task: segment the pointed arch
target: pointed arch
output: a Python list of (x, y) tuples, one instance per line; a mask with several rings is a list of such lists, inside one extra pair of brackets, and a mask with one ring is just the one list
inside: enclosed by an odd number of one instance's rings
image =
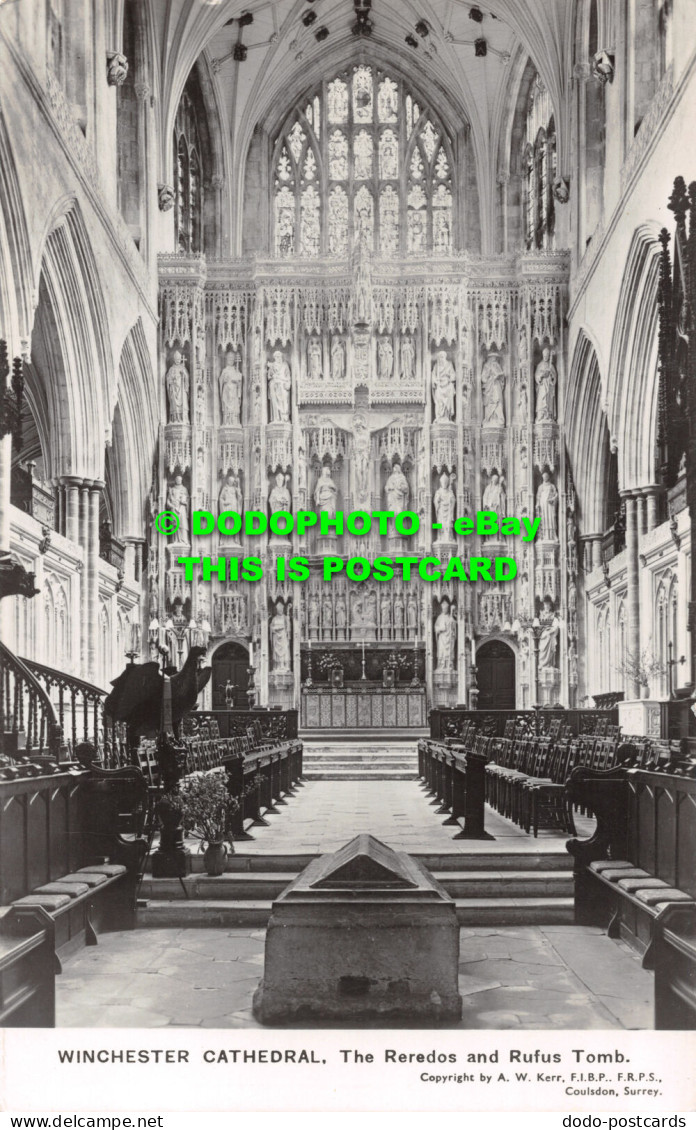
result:
[(613, 522), (615, 505), (612, 466), (612, 448), (606, 412), (603, 407), (603, 383), (596, 348), (587, 331), (581, 329), (576, 340), (570, 371), (565, 413), (565, 424), (568, 450), (578, 501), (578, 515), (581, 533), (585, 536), (603, 534)]
[(31, 335), (35, 302), (35, 293), (31, 251), (21, 192), (4, 116), (0, 109), (0, 336), (8, 341), (10, 355), (16, 355), (23, 351), (22, 343), (28, 341)]
[(607, 387), (608, 414), (612, 433), (616, 435), (619, 454), (619, 473), (621, 488), (625, 490), (654, 484), (656, 480), (655, 459), (656, 443), (658, 380), (658, 314), (657, 299), (659, 275), (659, 224), (647, 222), (635, 230), (628, 253), (623, 273), (611, 347)]
[(115, 388), (106, 309), (96, 264), (78, 204), (71, 198), (68, 206), (53, 224), (46, 239), (40, 266), (39, 299), (32, 345), (32, 368), (43, 388), (35, 387), (33, 393), (37, 403), (46, 402), (50, 420), (51, 475), (75, 474), (94, 479), (103, 478), (103, 445), (110, 437), (110, 424)]
[(109, 459), (114, 531), (117, 537), (141, 536), (145, 501), (149, 490), (158, 432), (158, 410), (156, 384), (142, 322), (140, 318), (126, 338), (120, 357), (118, 399), (113, 414), (113, 440)]

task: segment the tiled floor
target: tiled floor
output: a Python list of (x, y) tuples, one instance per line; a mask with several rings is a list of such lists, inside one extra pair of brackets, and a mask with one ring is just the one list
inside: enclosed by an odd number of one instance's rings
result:
[[(251, 1001), (263, 971), (264, 931), (237, 930), (163, 929), (102, 936), (98, 947), (85, 949), (69, 962), (57, 982), (57, 1027), (156, 1028), (161, 1027), (242, 1028), (259, 1027), (251, 1014)], [(652, 977), (626, 948), (591, 928), (555, 927), (466, 928), (461, 930), (460, 991), (464, 1000), (464, 1017), (459, 1027), (466, 1029), (595, 1029), (648, 1028), (652, 1027)]]

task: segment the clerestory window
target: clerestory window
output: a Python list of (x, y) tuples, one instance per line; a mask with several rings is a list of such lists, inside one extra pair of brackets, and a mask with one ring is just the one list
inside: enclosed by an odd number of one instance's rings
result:
[(313, 90), (289, 116), (276, 140), (273, 153), (273, 253), (278, 257), (347, 257), (360, 240), (378, 257), (449, 255), (453, 249), (454, 194), (452, 142), (436, 116), (417, 99), (401, 80), (367, 64), (350, 68)]
[(182, 254), (196, 254), (202, 251), (202, 203), (201, 146), (194, 104), (186, 91), (182, 97), (177, 114), (174, 133), (175, 228), (178, 251)]
[(525, 193), (525, 241), (527, 249), (542, 249), (552, 247), (555, 227), (553, 184), (557, 176), (555, 123), (549, 94), (538, 75), (533, 83), (527, 110), (523, 162)]

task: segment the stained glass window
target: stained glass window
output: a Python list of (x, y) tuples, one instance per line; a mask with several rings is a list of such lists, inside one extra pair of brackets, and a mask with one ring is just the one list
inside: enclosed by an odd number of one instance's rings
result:
[(340, 259), (348, 255), (348, 234), (349, 214), (347, 193), (343, 187), (338, 185), (331, 190), (329, 200), (329, 254)]
[(175, 204), (174, 219), (178, 251), (184, 254), (199, 253), (202, 249), (202, 210), (203, 206), (200, 155), (201, 149), (195, 107), (186, 91), (181, 100), (177, 114), (174, 135), (174, 174)]
[(374, 148), (372, 135), (363, 129), (356, 136), (354, 142), (354, 174), (356, 180), (366, 180), (371, 178), (373, 166), (373, 148)]
[(385, 129), (382, 133), (380, 139), (380, 168), (379, 170), (380, 178), (384, 180), (394, 180), (398, 179), (399, 171), (399, 150), (397, 137), (393, 130), (389, 129)]
[(448, 255), (452, 253), (455, 216), (454, 156), (451, 141), (441, 123), (405, 87), (404, 82), (368, 64), (350, 67), (304, 96), (276, 137), (273, 156), (274, 250), (277, 256), (348, 258), (360, 239), (377, 255), (388, 258), (406, 255)]
[(556, 173), (556, 147), (555, 126), (551, 101), (547, 90), (537, 74), (532, 86), (527, 109), (525, 136), (522, 155), (522, 169), (525, 180), (525, 242), (528, 249), (541, 249), (553, 246), (555, 215), (553, 192), (553, 183)]
[(380, 197), (380, 251), (382, 256), (386, 258), (398, 255), (400, 244), (399, 240), (400, 232), (399, 216), (400, 212), (400, 203), (398, 193), (394, 187), (390, 185), (382, 189)]
[(348, 143), (345, 135), (336, 129), (331, 135), (329, 146), (329, 175), (332, 180), (346, 180), (348, 176)]

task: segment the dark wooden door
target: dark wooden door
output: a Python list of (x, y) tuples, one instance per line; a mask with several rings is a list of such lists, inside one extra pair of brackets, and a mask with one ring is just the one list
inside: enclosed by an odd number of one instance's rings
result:
[(228, 682), (233, 686), (233, 709), (248, 709), (248, 698), (246, 692), (248, 688), (248, 657), (244, 648), (236, 644), (229, 644), (218, 650), (213, 658), (213, 710), (225, 710), (229, 708), (226, 697), (226, 689)]
[(515, 656), (511, 649), (500, 641), (493, 641), (484, 645), (478, 650), (476, 659), (478, 674), (479, 699), (478, 703), (479, 709), (495, 709), (508, 710), (515, 709)]

